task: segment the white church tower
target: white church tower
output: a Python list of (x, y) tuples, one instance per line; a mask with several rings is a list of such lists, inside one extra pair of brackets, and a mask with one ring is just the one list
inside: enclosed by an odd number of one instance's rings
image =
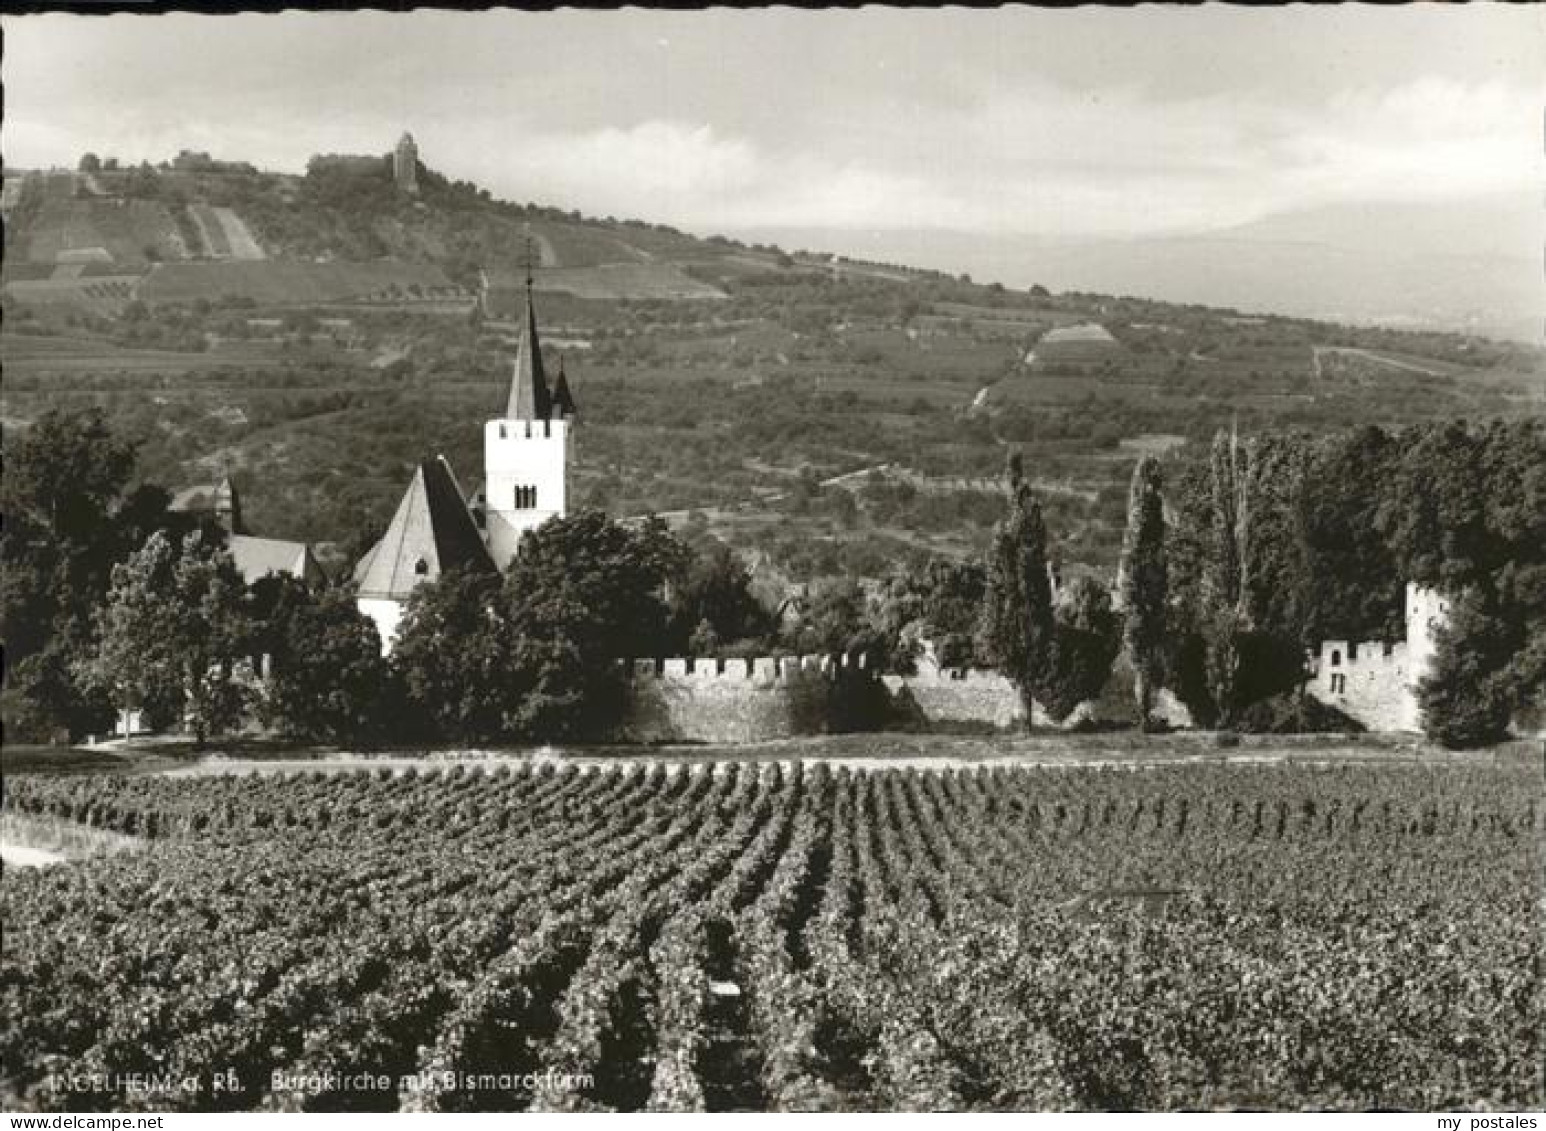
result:
[(522, 535), (552, 517), (565, 515), (567, 507), (567, 474), (575, 406), (561, 367), (554, 386), (547, 383), (532, 300), (532, 281), (528, 269), (524, 318), (505, 416), (487, 421), (485, 428), (485, 470), (483, 492), (486, 543), (494, 562), (502, 572), (516, 553)]

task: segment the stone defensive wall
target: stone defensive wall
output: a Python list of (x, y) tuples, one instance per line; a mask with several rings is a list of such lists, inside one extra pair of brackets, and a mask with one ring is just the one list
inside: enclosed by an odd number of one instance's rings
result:
[(873, 727), (885, 723), (884, 688), (864, 657), (811, 655), (795, 657), (642, 659), (626, 661), (628, 704), (617, 737), (619, 741), (649, 743), (676, 742), (741, 743)]
[[(626, 678), (627, 706), (612, 739), (626, 743), (751, 743), (805, 735), (905, 728), (983, 728), (1014, 731), (1024, 724), (1024, 708), (1014, 683), (996, 671), (971, 668), (941, 668), (923, 661), (913, 675), (881, 674), (861, 656), (806, 655), (797, 657), (640, 659), (621, 662)], [(1053, 720), (1037, 705), (1031, 718), (1034, 726), (1070, 728), (1105, 722), (1120, 722), (1125, 716), (1101, 699), (1083, 704), (1063, 720)], [(1155, 714), (1180, 728), (1192, 725), (1185, 709), (1167, 690), (1156, 693)], [(1123, 683), (1118, 706), (1125, 706), (1131, 681), (1130, 671)]]
[[(993, 670), (964, 668), (952, 669), (920, 664), (916, 675), (886, 675), (883, 681), (898, 709), (912, 715), (916, 721), (927, 724), (983, 725), (1006, 730), (1021, 725), (1025, 711), (1018, 690), (1008, 678)], [(1038, 716), (1037, 723), (1045, 726), (1048, 720)]]
[[(900, 717), (928, 726), (987, 726), (1001, 731), (1021, 728), (1026, 713), (1018, 690), (1010, 679), (991, 669), (939, 667), (921, 660), (914, 675), (885, 675), (882, 680), (890, 695), (894, 712)], [(1132, 670), (1123, 656), (1116, 661), (1107, 688), (1100, 697), (1080, 704), (1065, 719), (1054, 719), (1038, 704), (1032, 704), (1033, 727), (1071, 729), (1093, 725), (1134, 725), (1137, 716), (1131, 704)], [(1151, 709), (1153, 717), (1174, 728), (1189, 728), (1194, 724), (1188, 710), (1168, 688), (1156, 688)]]
[(1355, 642), (1331, 640), (1322, 643), (1311, 664), (1313, 673), (1307, 688), (1312, 696), (1357, 720), (1371, 731), (1420, 731), (1421, 720), (1414, 690), (1427, 661), (1418, 662), (1407, 642), (1372, 641)]

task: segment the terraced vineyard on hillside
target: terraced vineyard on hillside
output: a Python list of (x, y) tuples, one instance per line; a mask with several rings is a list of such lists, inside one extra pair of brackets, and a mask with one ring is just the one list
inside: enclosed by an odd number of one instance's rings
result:
[(142, 852), (5, 874), (1, 1104), (10, 1109), (334, 1109), (1375, 1108), (1538, 1107), (1542, 1101), (1540, 846), (1546, 820), (1535, 775), (1522, 768), (1176, 767), (1144, 771), (1011, 769), (858, 772), (821, 765), (726, 763), (687, 768), (542, 766), (180, 779), (153, 776), (7, 780), (7, 814), (92, 825), (146, 839)]

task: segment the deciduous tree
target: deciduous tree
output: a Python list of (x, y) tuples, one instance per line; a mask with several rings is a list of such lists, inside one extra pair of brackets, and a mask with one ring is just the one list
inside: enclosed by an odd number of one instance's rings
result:
[(624, 686), (619, 661), (631, 657), (656, 655), (669, 633), (668, 583), (683, 573), (687, 552), (661, 520), (652, 518), (634, 529), (593, 510), (547, 522), (525, 537), (504, 581), (504, 602), (514, 640), (510, 675), (515, 707), (509, 723), (523, 738), (562, 739), (604, 735), (622, 710)]
[(1407, 577), (1451, 595), (1451, 622), (1440, 635), (1437, 659), (1419, 694), (1427, 733), (1448, 745), (1477, 745), (1501, 739), (1514, 715), (1540, 708), (1546, 698), (1546, 469), (1546, 424), (1536, 418), (1472, 428), (1458, 421), (1426, 428), (1411, 436), (1381, 507), (1380, 522)]
[(507, 683), (511, 646), (509, 620), (501, 598), (499, 577), (491, 573), (451, 570), (415, 588), (408, 601), (391, 656), (392, 663), (418, 716), (430, 724), (426, 729), (454, 741), (492, 741), (506, 736), (510, 729), (507, 716), (511, 698)]
[(183, 703), (185, 719), (199, 743), (234, 726), (240, 719), (246, 692), (235, 667), (248, 651), (253, 629), (245, 609), (246, 588), (228, 552), (198, 531), (188, 535), (178, 545), (164, 532), (157, 531), (137, 553), (113, 568), (110, 591), (99, 615), (99, 647), (84, 669), (91, 685), (110, 692), (123, 709), (137, 708), (160, 697)]
[(696, 636), (703, 640), (711, 638), (718, 646), (764, 640), (771, 630), (771, 616), (751, 591), (751, 575), (743, 561), (730, 546), (712, 539), (695, 553), (671, 586), (669, 605), (673, 636), (684, 640)]
[[(656, 655), (669, 635), (671, 615), (667, 587), (685, 573), (690, 552), (671, 534), (664, 521), (653, 517), (636, 527), (617, 522), (598, 511), (586, 510), (550, 521), (526, 536), (507, 574), (505, 589), (512, 609), (520, 609), (537, 624), (565, 626), (582, 635), (581, 647), (614, 658)], [(575, 616), (565, 610), (583, 603), (584, 616)]]
[(1055, 606), (1052, 649), (1041, 685), (1039, 700), (1050, 716), (1058, 720), (1066, 719), (1080, 704), (1100, 696), (1122, 642), (1122, 624), (1112, 607), (1110, 595), (1105, 586), (1085, 575), (1063, 589)]
[(1492, 744), (1505, 738), (1518, 701), (1508, 668), (1520, 645), (1518, 635), (1507, 622), (1488, 593), (1472, 589), (1452, 604), (1450, 622), (1437, 632), (1437, 652), (1431, 669), (1419, 683), (1418, 696), (1426, 733), (1446, 746), (1462, 748)]
[(392, 657), (412, 700), (444, 736), (458, 741), (563, 740), (605, 735), (622, 708), (624, 685), (619, 660), (656, 653), (668, 636), (667, 580), (681, 572), (684, 550), (661, 521), (651, 520), (634, 529), (591, 510), (548, 521), (525, 536), (503, 580), (492, 574), (451, 571), (415, 590), (409, 602)]
[(1404, 576), (1378, 517), (1397, 476), (1403, 440), (1373, 426), (1323, 437), (1316, 443), (1303, 472), (1298, 517), (1302, 547), (1303, 580), (1307, 586), (1303, 601), (1304, 639), (1311, 646), (1323, 639), (1399, 638), (1403, 628)]
[(147, 485), (131, 487), (136, 447), (112, 430), (100, 409), (45, 413), (27, 428), (8, 435), (5, 473), (0, 479), (0, 511), (4, 516), (4, 533), (0, 540), (0, 628), (10, 669), (6, 682), (6, 715), (15, 728), (13, 736), (43, 737), (61, 727), (77, 738), (102, 726), (101, 695), (78, 683), (77, 674), (96, 649), (94, 613), (107, 594), (112, 567), (140, 546), (152, 531), (165, 528), (181, 533), (193, 528), (194, 519), (167, 512), (169, 497), (163, 489)]
[(803, 653), (844, 654), (870, 650), (876, 642), (867, 614), (867, 603), (863, 590), (853, 577), (825, 578), (813, 586), (805, 601), (798, 625), (788, 635), (786, 643), (792, 650)]
[(968, 666), (978, 662), (974, 639), (982, 609), (986, 585), (986, 571), (981, 560), (952, 561), (934, 557), (922, 570), (897, 568), (878, 595), (873, 616), (896, 670), (911, 671), (919, 638), (932, 640), (940, 663), (947, 666)]
[(270, 667), (263, 704), (264, 720), (289, 736), (340, 743), (370, 742), (378, 736), (388, 689), (389, 664), (382, 658), (376, 625), (359, 611), (350, 593), (338, 587), (317, 592), (290, 576), (271, 576), (255, 584), (255, 594), (265, 607), (261, 615)]

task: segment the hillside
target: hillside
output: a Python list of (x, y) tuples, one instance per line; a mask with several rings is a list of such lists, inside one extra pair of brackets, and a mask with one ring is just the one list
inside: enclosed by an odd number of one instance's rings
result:
[(4, 211), (7, 228), (4, 279), (7, 295), (30, 304), (81, 308), (112, 315), (135, 298), (148, 304), (233, 299), (268, 305), (460, 303), (467, 310), (479, 293), (484, 269), (512, 271), (526, 261), (528, 241), (543, 270), (543, 287), (595, 298), (723, 297), (709, 279), (733, 249), (646, 224), (587, 221), (550, 209), (500, 203), (465, 183), (451, 183), (424, 168), (417, 196), (397, 191), (383, 165), (376, 172), (320, 167), (303, 176), (249, 172), (194, 172), (173, 167), (83, 172), (7, 173)]
[(3, 421), (21, 426), (48, 408), (100, 404), (142, 443), (142, 474), (167, 485), (201, 482), (230, 467), (260, 532), (315, 541), (337, 566), (388, 518), (414, 460), (443, 451), (469, 487), (481, 468), (481, 422), (502, 403), (529, 245), (547, 351), (563, 356), (580, 403), (575, 499), (620, 514), (667, 511), (676, 523), (725, 536), (779, 578), (880, 574), (899, 562), (978, 549), (1001, 508), (995, 479), (1010, 444), (1023, 447), (1064, 559), (1109, 570), (1116, 556), (1132, 460), (1230, 425), (1308, 429), (1543, 411), (1546, 357), (1539, 348), (1455, 334), (1400, 332), (1076, 292), (1017, 291), (911, 267), (693, 236), (664, 227), (500, 201), (420, 167), (418, 195), (405, 194), (367, 157), (356, 171), (320, 168), (300, 177), (234, 167), (5, 174)]
[(1504, 195), (1425, 203), (1376, 201), (1301, 209), (1238, 225), (1158, 236), (1068, 238), (1018, 234), (998, 236), (942, 231), (829, 231), (762, 229), (753, 238), (789, 245), (832, 247), (877, 258), (899, 259), (1024, 286), (1038, 283), (1054, 289), (1142, 295), (1178, 303), (1200, 303), (1310, 318), (1419, 329), (1467, 332), (1541, 344), (1546, 294), (1539, 251), (1546, 237), (1546, 213), (1537, 202)]

